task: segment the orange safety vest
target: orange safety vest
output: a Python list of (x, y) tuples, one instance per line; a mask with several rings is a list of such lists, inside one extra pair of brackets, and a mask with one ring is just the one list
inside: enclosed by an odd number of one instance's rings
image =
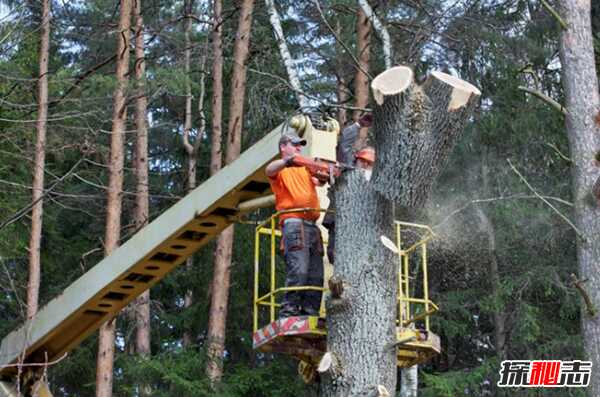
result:
[[(319, 208), (319, 202), (314, 183), (308, 169), (304, 167), (286, 167), (277, 173), (275, 176), (269, 177), (271, 188), (275, 195), (275, 204), (277, 211), (298, 208)], [(320, 211), (309, 211), (307, 212), (296, 212), (284, 214), (280, 216), (280, 222), (288, 218), (300, 218), (315, 222), (319, 217)]]

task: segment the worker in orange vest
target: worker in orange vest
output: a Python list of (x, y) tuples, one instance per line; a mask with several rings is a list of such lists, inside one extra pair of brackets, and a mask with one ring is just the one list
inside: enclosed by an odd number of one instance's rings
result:
[[(366, 114), (356, 122), (348, 126), (342, 131), (336, 150), (337, 161), (344, 164), (353, 165), (362, 170), (366, 179), (370, 180), (375, 159), (375, 149), (371, 146), (366, 146), (354, 153), (354, 144), (358, 138), (360, 129), (364, 127), (369, 128), (372, 124), (372, 114)], [(324, 227), (328, 229), (328, 236), (327, 255), (330, 263), (334, 265), (335, 239), (335, 216), (332, 211), (335, 207), (332, 193), (329, 194), (330, 200), (329, 210), (325, 216), (322, 223)]]
[[(287, 213), (280, 216), (280, 225), (282, 229), (282, 247), (286, 265), (286, 287), (316, 286), (323, 287), (323, 245), (320, 231), (315, 222), (321, 213), (317, 210), (308, 211)], [(281, 158), (270, 163), (265, 169), (275, 196), (276, 207), (277, 211), (301, 208), (319, 209), (319, 202), (315, 186), (322, 184), (313, 176), (305, 166), (293, 166), (293, 158), (300, 153), (301, 147), (306, 145), (306, 140), (301, 139), (296, 134), (283, 134), (279, 141), (279, 149)], [(279, 314), (280, 318), (302, 315), (319, 316), (322, 295), (322, 291), (286, 291)]]

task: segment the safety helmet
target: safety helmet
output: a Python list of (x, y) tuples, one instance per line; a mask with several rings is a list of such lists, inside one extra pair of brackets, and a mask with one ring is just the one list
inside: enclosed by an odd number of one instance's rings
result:
[(375, 160), (375, 151), (373, 147), (368, 146), (364, 148), (355, 153), (355, 158), (371, 162), (372, 164)]

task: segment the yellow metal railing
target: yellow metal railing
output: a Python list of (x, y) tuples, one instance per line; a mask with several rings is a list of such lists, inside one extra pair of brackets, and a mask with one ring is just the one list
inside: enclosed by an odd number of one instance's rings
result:
[[(255, 233), (254, 281), (253, 331), (256, 332), (258, 329), (259, 306), (265, 306), (269, 307), (269, 322), (275, 321), (275, 308), (282, 305), (276, 302), (276, 295), (291, 291), (326, 291), (324, 287), (306, 286), (284, 287), (277, 288), (276, 269), (276, 261), (277, 257), (276, 252), (277, 247), (276, 238), (281, 238), (281, 232), (278, 228), (278, 224), (277, 220), (282, 214), (315, 211), (324, 212), (328, 211), (324, 209), (308, 208), (300, 208), (281, 211), (274, 214), (268, 219), (259, 224), (256, 228)], [(260, 241), (262, 235), (266, 235), (270, 237), (270, 259), (269, 265), (270, 290), (265, 294), (259, 297), (260, 273)]]
[[(427, 264), (427, 242), (434, 237), (434, 233), (428, 226), (404, 222), (394, 221), (398, 251), (398, 325), (404, 327), (420, 321), (424, 321), (426, 331), (430, 330), (429, 315), (439, 310), (438, 306), (429, 299)], [(253, 332), (258, 331), (259, 309), (263, 305), (269, 308), (269, 323), (275, 321), (275, 310), (282, 305), (276, 301), (276, 295), (291, 291), (326, 291), (326, 288), (311, 286), (277, 287), (277, 238), (281, 238), (281, 232), (278, 228), (278, 217), (286, 213), (315, 211), (326, 212), (324, 209), (302, 208), (277, 212), (257, 226), (255, 230), (254, 285), (253, 314)], [(261, 268), (260, 263), (261, 241), (266, 235), (269, 240), (269, 291), (261, 296), (259, 291)], [(417, 274), (422, 272), (422, 297), (415, 297), (411, 290), (409, 258), (414, 255), (420, 258), (420, 265), (415, 269)], [(407, 229), (422, 231), (419, 240), (407, 248), (402, 250), (402, 231)]]
[[(396, 243), (398, 250), (398, 325), (402, 327), (406, 327), (416, 322), (424, 320), (425, 326), (425, 330), (430, 331), (430, 326), (429, 316), (439, 310), (438, 306), (429, 299), (428, 282), (427, 249), (427, 242), (433, 238), (434, 234), (429, 226), (405, 222), (395, 221), (396, 237)], [(420, 260), (420, 266), (416, 268), (416, 275), (421, 269), (422, 277), (422, 298), (414, 297), (410, 290), (411, 284), (410, 282), (411, 278), (409, 262), (409, 258), (415, 254)], [(402, 233), (403, 229), (409, 228), (415, 230), (422, 231), (419, 240), (407, 248), (402, 250)]]

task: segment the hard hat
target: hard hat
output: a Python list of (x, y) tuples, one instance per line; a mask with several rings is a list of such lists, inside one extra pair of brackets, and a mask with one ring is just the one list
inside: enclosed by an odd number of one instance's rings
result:
[(360, 150), (355, 154), (355, 158), (371, 162), (375, 162), (375, 151), (373, 147), (368, 146)]

